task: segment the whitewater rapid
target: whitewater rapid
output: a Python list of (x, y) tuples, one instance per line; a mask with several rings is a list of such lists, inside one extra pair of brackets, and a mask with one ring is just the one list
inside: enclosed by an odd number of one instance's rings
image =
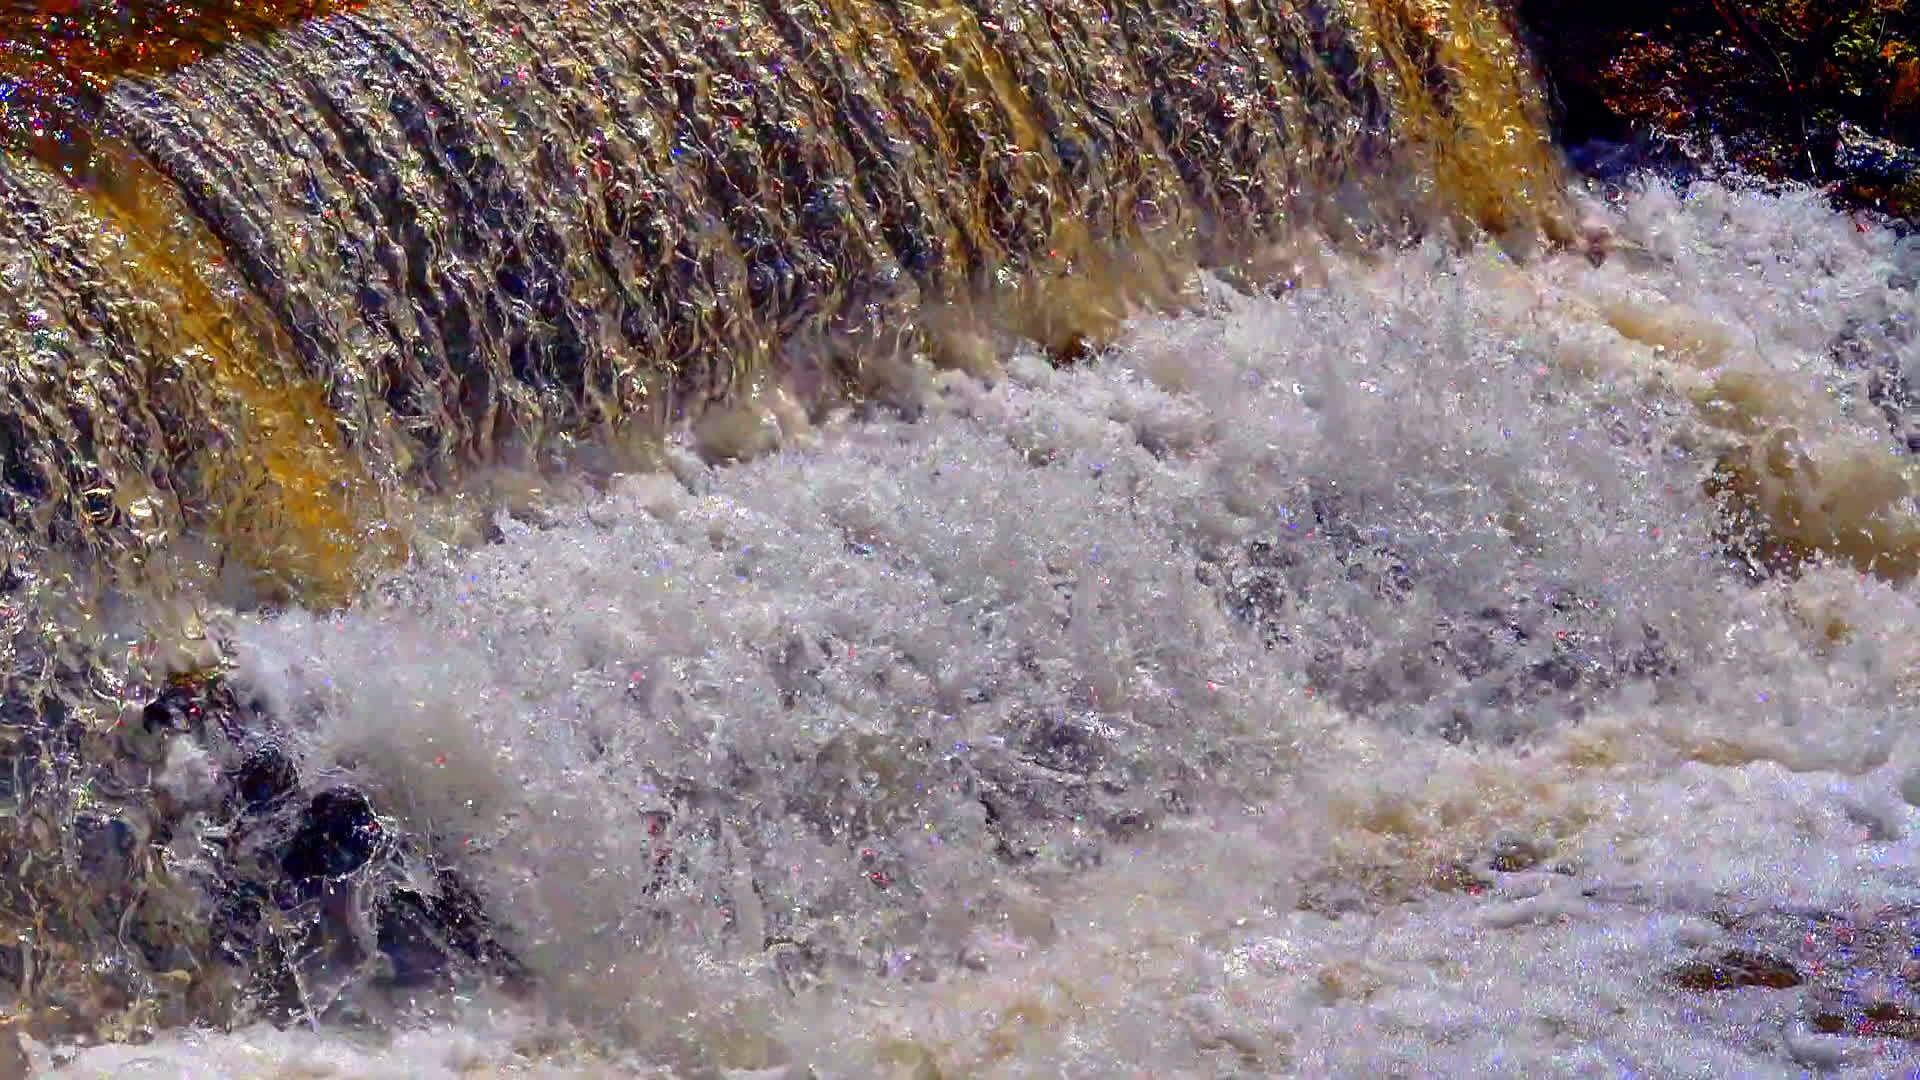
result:
[[(1612, 254), (1514, 263), (1490, 247), (1457, 256), (1430, 247), (1362, 258), (1304, 245), (1273, 256), (1290, 270), (1269, 296), (1197, 282), (1191, 313), (1136, 317), (1121, 345), (1082, 365), (1057, 369), (1027, 350), (973, 372), (874, 358), (886, 401), (810, 417), (801, 390), (779, 384), (685, 440), (670, 472), (614, 478), (600, 493), (500, 516), (496, 543), (425, 557), (346, 614), (215, 618), (239, 656), (238, 680), (297, 735), (305, 787), (349, 782), (476, 884), (537, 988), (404, 1001), (378, 996), (357, 973), (314, 969), (309, 997), (332, 1011), (311, 1027), (165, 1035), (150, 1045), (30, 1049), (59, 1076), (1684, 1076), (1895, 1075), (1920, 1066), (1920, 739), (1914, 738), (1920, 617), (1911, 586), (1839, 558), (1759, 581), (1727, 549), (1708, 474), (1780, 422), (1819, 475), (1898, 479), (1910, 460), (1890, 418), (1920, 370), (1913, 332), (1920, 247), (1797, 193), (1702, 185), (1592, 206)], [(182, 741), (161, 786), (190, 806), (209, 767)], [(1759, 403), (1732, 423), (1696, 385), (1733, 374)], [(1912, 498), (1877, 510), (1897, 537)]]

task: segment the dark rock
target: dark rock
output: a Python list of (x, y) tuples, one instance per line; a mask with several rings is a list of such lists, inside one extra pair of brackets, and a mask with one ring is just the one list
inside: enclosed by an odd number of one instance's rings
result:
[(147, 732), (181, 734), (196, 732), (200, 729), (207, 709), (206, 689), (192, 680), (174, 680), (151, 702), (146, 705), (141, 713)]
[[(385, 825), (368, 794), (345, 785), (305, 791), (293, 745), (262, 706), (240, 700), (216, 674), (172, 679), (141, 711), (138, 729), (149, 739), (193, 739), (217, 771), (220, 829), (198, 835), (202, 863), (192, 877), (205, 901), (201, 912), (142, 910), (135, 936), (142, 954), (170, 970), (200, 970), (199, 982), (222, 981), (233, 988), (226, 1006), (230, 1019), (294, 1020), (316, 1006), (301, 988), (355, 978), (365, 985), (411, 989), (484, 975), (522, 986), (527, 972), (499, 942), (480, 893), (433, 858), (432, 838), (406, 835)], [(127, 878), (141, 862), (141, 847), (205, 828), (206, 822), (169, 798), (155, 797), (150, 805), (161, 818), (149, 829), (127, 814), (84, 814), (75, 821), (75, 851), (101, 886)], [(385, 970), (377, 979), (351, 973)], [(188, 895), (177, 890), (152, 896)]]
[(1225, 565), (1221, 593), (1227, 610), (1236, 618), (1260, 628), (1263, 643), (1270, 649), (1291, 641), (1282, 621), (1287, 612), (1287, 599), (1292, 587), (1288, 575), (1299, 566), (1298, 554), (1284, 546), (1264, 541), (1254, 541), (1246, 546), (1243, 557)]
[(1437, 868), (1427, 879), (1427, 886), (1437, 892), (1478, 895), (1493, 884), (1488, 878), (1463, 862), (1449, 862)]
[(1889, 1001), (1879, 1001), (1848, 1012), (1820, 1010), (1809, 1016), (1809, 1026), (1820, 1033), (1872, 1038), (1895, 1038), (1920, 1042), (1920, 1013), (1905, 1005)]
[(314, 795), (281, 863), (286, 875), (295, 880), (319, 877), (338, 878), (358, 870), (367, 864), (387, 841), (386, 833), (368, 801), (361, 793), (348, 789), (333, 789)]
[(1835, 138), (1834, 167), (1842, 173), (1858, 182), (1902, 186), (1914, 183), (1920, 176), (1920, 152), (1887, 138), (1878, 137), (1855, 125), (1843, 121), (1838, 126)]
[(1662, 974), (1663, 980), (1678, 989), (1705, 994), (1747, 988), (1799, 991), (1799, 1011), (1812, 1031), (1821, 1034), (1920, 1042), (1920, 907), (1895, 906), (1873, 911), (1835, 912), (1757, 911), (1741, 915), (1721, 914), (1714, 919), (1733, 940), (1724, 951), (1684, 963)]
[[(1830, 342), (1828, 352), (1838, 370), (1863, 376), (1867, 402), (1880, 411), (1895, 439), (1910, 452), (1920, 453), (1920, 391), (1911, 375), (1903, 369), (1900, 357), (1904, 348), (1911, 344), (1916, 329), (1906, 314), (1893, 314), (1879, 319), (1850, 319)], [(1895, 249), (1895, 270), (1889, 275), (1890, 286), (1911, 289), (1920, 278), (1920, 237), (1904, 238)]]
[(1879, 0), (1837, 0), (1816, 4), (1771, 0), (1676, 0), (1672, 3), (1569, 4), (1555, 0), (1519, 0), (1515, 12), (1556, 96), (1562, 138), (1577, 169), (1608, 182), (1637, 171), (1673, 175), (1686, 172), (1651, 148), (1697, 147), (1697, 154), (1753, 176), (1821, 185), (1843, 203), (1910, 217), (1920, 211), (1920, 68), (1920, 11)]
[(457, 966), (462, 959), (506, 980), (511, 987), (522, 987), (529, 976), (524, 966), (498, 942), (480, 896), (454, 871), (442, 868), (434, 875), (434, 887), (429, 893), (407, 888), (396, 889), (381, 907), (378, 920), (378, 948), (391, 964), (390, 983), (403, 987), (431, 986), (458, 974)]
[(1255, 630), (1268, 649), (1291, 654), (1316, 692), (1343, 709), (1360, 715), (1402, 717), (1407, 725), (1459, 744), (1475, 740), (1504, 745), (1528, 736), (1542, 711), (1577, 720), (1601, 697), (1632, 681), (1663, 680), (1677, 672), (1677, 665), (1653, 628), (1621, 619), (1599, 599), (1538, 582), (1510, 581), (1500, 590), (1510, 599), (1497, 606), (1439, 611), (1427, 636), (1414, 629), (1377, 636), (1363, 620), (1351, 620), (1325, 633), (1295, 641), (1297, 610), (1346, 603), (1355, 592), (1387, 605), (1407, 604), (1425, 588), (1418, 560), (1399, 550), (1388, 530), (1328, 497), (1313, 500), (1314, 529), (1283, 529), (1249, 541), (1236, 550), (1204, 553), (1195, 566), (1196, 578), (1212, 587), (1224, 612)]
[(225, 884), (218, 892), (213, 903), (213, 939), (220, 950), (222, 959), (235, 967), (246, 967), (253, 956), (266, 946), (269, 937), (263, 915), (269, 897), (265, 888), (249, 882), (238, 881)]
[(263, 745), (251, 752), (235, 771), (232, 778), (234, 792), (249, 810), (264, 810), (296, 791), (298, 784), (297, 770), (289, 756), (277, 746)]
[[(983, 748), (969, 759), (973, 789), (983, 809), (997, 856), (1015, 865), (1041, 859), (1070, 867), (1098, 863), (1103, 840), (1132, 838), (1149, 831), (1169, 815), (1189, 812), (1178, 777), (1160, 777), (1157, 797), (1147, 775), (1133, 776), (1112, 733), (1101, 731), (1099, 723), (1084, 719), (1067, 723), (1055, 722), (1043, 729), (1060, 741), (1049, 750), (1050, 766), (1022, 742), (1005, 749)], [(1097, 739), (1098, 751), (1095, 755), (1090, 739)], [(1077, 733), (1062, 737), (1063, 729)]]

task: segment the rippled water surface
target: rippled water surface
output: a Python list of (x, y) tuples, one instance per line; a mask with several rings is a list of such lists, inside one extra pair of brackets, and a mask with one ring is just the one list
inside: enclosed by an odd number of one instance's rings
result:
[[(948, 1076), (1891, 1075), (1919, 1065), (1920, 838), (1909, 430), (1919, 248), (1797, 195), (1702, 185), (1680, 196), (1659, 188), (1589, 212), (1612, 233), (1605, 261), (1415, 249), (1363, 258), (1302, 245), (1287, 251), (1292, 287), (1249, 295), (1199, 280), (1190, 315), (1137, 317), (1111, 351), (1064, 368), (1026, 351), (967, 373), (901, 363), (887, 405), (809, 418), (778, 385), (677, 443), (666, 470), (616, 477), (602, 493), (501, 517), (493, 543), (415, 564), (339, 615), (221, 616), (240, 687), (295, 744), (302, 788), (364, 791), (388, 832), (421, 838), (413, 865), (454, 868), (483, 898), (523, 975), (447, 996), (396, 989), (391, 958), (301, 968), (315, 1025), (164, 1035), (148, 1045), (31, 1049), (72, 1076)], [(212, 813), (207, 752), (176, 740), (157, 783), (188, 815)]]

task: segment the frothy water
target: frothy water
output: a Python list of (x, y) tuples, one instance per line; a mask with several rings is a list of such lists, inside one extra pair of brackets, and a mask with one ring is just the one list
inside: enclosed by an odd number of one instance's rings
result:
[[(688, 442), (668, 472), (622, 477), (597, 497), (500, 521), (497, 543), (411, 567), (347, 613), (225, 618), (243, 684), (297, 740), (303, 789), (349, 784), (480, 891), (533, 989), (407, 999), (373, 969), (314, 965), (303, 988), (317, 1025), (164, 1036), (150, 1045), (35, 1052), (75, 1076), (968, 1075), (1886, 1075), (1920, 1064), (1912, 950), (1920, 937), (1920, 746), (1913, 739), (1920, 614), (1908, 583), (1839, 547), (1771, 577), (1714, 496), (1714, 472), (1789, 423), (1797, 462), (1780, 484), (1905, 483), (1904, 386), (1913, 373), (1914, 248), (1800, 194), (1700, 185), (1681, 196), (1659, 187), (1594, 212), (1615, 234), (1605, 263), (1419, 249), (1367, 257), (1297, 248), (1286, 287), (1252, 297), (1201, 281), (1191, 315), (1137, 319), (1117, 349), (1068, 369), (1023, 353), (983, 374), (901, 366), (892, 405), (808, 420), (777, 387)], [(159, 786), (192, 807), (208, 763), (180, 742)], [(1896, 497), (1873, 512), (1896, 536), (1914, 507)], [(1801, 505), (1830, 512), (1832, 536), (1854, 527), (1841, 498)], [(1737, 402), (1700, 386), (1760, 388)]]

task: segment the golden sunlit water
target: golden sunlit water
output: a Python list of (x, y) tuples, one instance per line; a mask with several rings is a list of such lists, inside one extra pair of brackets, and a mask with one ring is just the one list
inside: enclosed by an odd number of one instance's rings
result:
[[(44, 236), (16, 236), (17, 257), (55, 300), (14, 321), (9, 364), (94, 369), (67, 351), (97, 350), (169, 442), (160, 469), (117, 462), (111, 435), (80, 441), (45, 428), (25, 433), (48, 457), (41, 501), (97, 550), (131, 549), (130, 516), (89, 514), (74, 502), (89, 487), (141, 502), (147, 532), (193, 532), (275, 594), (333, 603), (379, 561), (360, 552), (405, 550), (379, 527), (393, 493), (508, 454), (534, 458), (578, 438), (630, 442), (802, 348), (856, 382), (864, 352), (928, 348), (922, 312), (983, 311), (1065, 353), (1107, 340), (1131, 300), (1166, 298), (1188, 260), (1229, 265), (1304, 229), (1382, 237), (1450, 221), (1521, 237), (1564, 237), (1557, 171), (1524, 62), (1496, 11), (1476, 3), (1264, 4), (665, 4), (380, 5), (316, 23), (301, 20), (357, 4), (57, 5), (9, 16), (3, 32), (12, 183), (51, 191), (32, 210), (88, 249), (89, 264), (48, 259)], [(105, 343), (89, 332), (102, 316), (135, 324)]]
[[(387, 972), (377, 931), (368, 877), (287, 900), (277, 851), (302, 809), (260, 826), (201, 774), (278, 778), (249, 724), (294, 732), (302, 797), (343, 776), (384, 799), (370, 832), (409, 873), (457, 866), (505, 910), (558, 1015), (593, 1020), (662, 1058), (772, 1069), (796, 1046), (761, 993), (641, 949), (637, 905), (683, 903), (687, 940), (738, 936), (769, 970), (815, 947), (778, 927), (846, 916), (889, 976), (920, 970), (872, 942), (942, 934), (974, 917), (887, 862), (886, 843), (989, 835), (1007, 868), (1056, 857), (983, 795), (936, 823), (915, 808), (962, 785), (927, 763), (1008, 744), (947, 726), (970, 709), (1023, 733), (1055, 714), (1105, 718), (986, 786), (1078, 798), (1073, 830), (1163, 780), (1157, 803), (1107, 813), (1116, 852), (1213, 783), (1221, 799), (1295, 798), (1309, 756), (1380, 765), (1388, 750), (1328, 750), (1335, 713), (1500, 747), (1604, 713), (1533, 776), (1522, 761), (1461, 767), (1400, 800), (1344, 788), (1329, 796), (1333, 875), (1390, 901), (1478, 880), (1454, 863), (1457, 834), (1540, 811), (1542, 835), (1570, 844), (1607, 815), (1566, 792), (1644, 760), (1622, 686), (1664, 677), (1715, 636), (1648, 596), (1668, 587), (1737, 623), (1690, 541), (1817, 582), (1840, 566), (1874, 590), (1920, 571), (1911, 469), (1841, 390), (1797, 366), (1832, 305), (1877, 295), (1843, 266), (1892, 244), (1783, 201), (1826, 263), (1764, 236), (1711, 303), (1680, 295), (1771, 222), (1720, 188), (1676, 210), (1655, 193), (1599, 211), (1569, 187), (1530, 62), (1496, 0), (531, 0), (129, 4), (42, 0), (0, 8), (0, 766), (0, 1009), (35, 1040), (140, 1040), (179, 1026), (319, 1015)], [(875, 1062), (924, 1078), (952, 1060), (1010, 1070), (1105, 991), (1033, 980), (977, 1032), (947, 1014), (861, 1013)], [(1689, 764), (1879, 768), (1888, 754), (1685, 725), (1662, 732)], [(897, 862), (957, 889), (1025, 941), (1064, 933), (1021, 888), (1069, 898), (1065, 877), (984, 882), (968, 853)], [(1790, 598), (1812, 657), (1866, 645), (1873, 608), (1808, 587)], [(659, 797), (704, 831), (707, 885), (668, 898)], [(1292, 1060), (1288, 1037), (1237, 1035), (1201, 1047), (1261, 1068)], [(1588, 562), (1597, 536), (1668, 576), (1627, 585)], [(1125, 736), (1153, 749), (1097, 787), (1069, 779)], [(169, 724), (140, 710), (166, 687), (226, 710)], [(1371, 973), (1322, 974), (1320, 1000), (1365, 1000)], [(790, 714), (835, 679), (815, 746)], [(1299, 912), (1337, 911), (1317, 877), (1293, 882)], [(1909, 690), (1900, 673), (1859, 692), (1863, 715)], [(285, 984), (227, 943), (243, 922)], [(853, 648), (871, 613), (918, 623)], [(994, 977), (963, 975), (940, 993), (995, 997)], [(1730, 328), (1743, 297), (1772, 321), (1746, 336)], [(864, 590), (874, 602), (821, 616), (806, 606)], [(658, 1030), (674, 995), (689, 996), (687, 1032)], [(1306, 545), (1248, 540), (1262, 514)], [(1549, 691), (1494, 687), (1506, 662)], [(988, 972), (973, 938), (954, 971)], [(244, 701), (205, 677), (234, 667)], [(1148, 549), (1195, 553), (1176, 573)]]

